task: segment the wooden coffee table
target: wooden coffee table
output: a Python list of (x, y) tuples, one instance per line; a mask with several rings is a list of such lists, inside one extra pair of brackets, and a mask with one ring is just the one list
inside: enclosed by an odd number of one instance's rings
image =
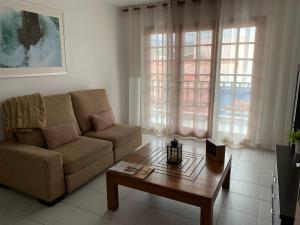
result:
[(129, 162), (155, 166), (155, 171), (144, 179), (139, 179), (110, 171), (106, 172), (107, 186), (107, 193), (108, 209), (113, 211), (117, 210), (119, 205), (118, 194), (118, 185), (121, 185), (164, 197), (182, 202), (196, 206), (201, 207), (201, 225), (213, 225), (213, 206), (221, 187), (229, 189), (230, 185), (231, 162), (232, 158), (230, 153), (226, 153), (224, 162), (215, 161), (205, 156), (205, 149), (196, 149), (183, 145), (183, 160), (181, 166), (166, 164), (166, 149), (163, 143), (155, 141), (130, 154), (123, 160)]

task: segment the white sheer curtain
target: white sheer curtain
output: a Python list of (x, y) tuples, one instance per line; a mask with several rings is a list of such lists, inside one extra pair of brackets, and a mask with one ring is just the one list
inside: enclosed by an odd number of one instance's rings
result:
[[(212, 74), (214, 69), (213, 58), (215, 47), (215, 38), (216, 15), (217, 9), (216, 4), (209, 1), (195, 1), (189, 0), (183, 1), (171, 0), (166, 2), (129, 8), (125, 15), (129, 35), (128, 40), (130, 46), (128, 50), (130, 85), (130, 122), (136, 123), (135, 119), (139, 117), (142, 127), (158, 134), (178, 134), (184, 136), (207, 137), (210, 131), (210, 127), (212, 108), (213, 78)], [(141, 98), (137, 100), (138, 92), (138, 80), (140, 80)]]
[(130, 123), (139, 124), (144, 128), (159, 134), (176, 134), (201, 138), (212, 137), (233, 145), (260, 146), (266, 148), (272, 148), (276, 144), (286, 144), (291, 122), (297, 65), (300, 61), (300, 20), (299, 16), (300, 6), (299, 0), (222, 0), (214, 1), (208, 0), (196, 1), (188, 0), (184, 1), (170, 0), (162, 3), (130, 7), (124, 14), (125, 30), (127, 34), (124, 43), (126, 47), (129, 83)]
[(299, 63), (299, 34), (299, 15), (300, 5), (298, 0), (221, 0), (221, 7), (217, 78), (216, 86), (213, 136), (218, 139), (234, 145), (241, 145), (260, 146), (266, 148), (273, 148), (275, 144), (286, 144), (291, 122), (296, 77), (297, 63)]

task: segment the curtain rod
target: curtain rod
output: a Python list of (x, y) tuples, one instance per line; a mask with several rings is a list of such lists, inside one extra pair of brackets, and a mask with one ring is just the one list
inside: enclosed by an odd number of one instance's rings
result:
[[(175, 3), (177, 3), (177, 5), (184, 5), (186, 1), (184, 0), (179, 0)], [(152, 4), (154, 5), (147, 5), (146, 7), (147, 9), (156, 8), (157, 6), (157, 4)], [(142, 9), (141, 8), (141, 6), (133, 6), (133, 9), (134, 11)], [(123, 12), (127, 12), (129, 11), (129, 7), (127, 7), (122, 10)], [(167, 7), (168, 5), (168, 3), (166, 2), (164, 3), (162, 3), (163, 8), (164, 7)], [(192, 2), (200, 2), (203, 0), (192, 0)]]

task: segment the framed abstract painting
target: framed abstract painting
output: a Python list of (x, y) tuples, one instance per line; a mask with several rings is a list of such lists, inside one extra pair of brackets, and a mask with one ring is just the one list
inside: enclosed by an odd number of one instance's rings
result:
[(63, 17), (63, 11), (34, 4), (10, 0), (0, 0), (0, 78), (35, 76), (56, 75), (60, 75), (67, 74), (64, 28)]

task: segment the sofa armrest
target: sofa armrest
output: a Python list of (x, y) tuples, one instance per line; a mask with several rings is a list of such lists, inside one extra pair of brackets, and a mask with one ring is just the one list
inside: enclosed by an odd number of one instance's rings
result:
[(51, 202), (65, 193), (65, 187), (63, 167), (62, 155), (59, 153), (41, 148), (38, 147), (11, 142), (0, 142), (0, 183), (48, 202)]

